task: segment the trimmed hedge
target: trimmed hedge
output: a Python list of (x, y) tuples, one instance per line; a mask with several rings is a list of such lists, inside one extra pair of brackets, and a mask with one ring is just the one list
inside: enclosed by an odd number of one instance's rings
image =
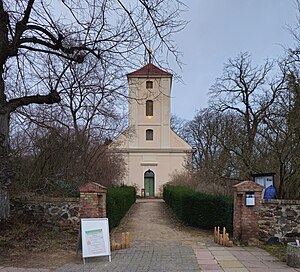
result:
[(181, 220), (192, 226), (200, 227), (204, 228), (211, 229), (216, 226), (224, 227), (225, 226), (227, 230), (231, 232), (233, 228), (233, 198), (224, 196), (207, 194), (206, 193), (196, 192), (189, 188), (188, 187), (168, 185), (164, 187), (163, 193), (163, 197), (168, 206), (170, 206), (174, 211), (177, 217)]
[(119, 225), (119, 224), (121, 220), (132, 205), (136, 200), (136, 191), (134, 187), (128, 186), (120, 186), (122, 187), (118, 187), (108, 188), (107, 192), (106, 201), (106, 208), (107, 216), (109, 220), (109, 228), (111, 229)]
[(194, 194), (193, 190), (187, 187), (181, 186), (172, 186), (168, 185), (164, 187), (163, 192), (163, 198), (167, 205), (171, 207), (176, 215), (179, 219), (184, 221), (184, 212), (185, 214), (184, 207), (184, 200), (189, 198)]

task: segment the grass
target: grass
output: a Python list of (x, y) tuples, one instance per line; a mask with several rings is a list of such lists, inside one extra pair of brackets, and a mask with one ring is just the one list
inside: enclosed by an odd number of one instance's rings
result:
[(286, 260), (286, 254), (287, 246), (285, 245), (262, 245), (261, 247), (272, 255), (279, 259), (281, 261), (285, 262)]

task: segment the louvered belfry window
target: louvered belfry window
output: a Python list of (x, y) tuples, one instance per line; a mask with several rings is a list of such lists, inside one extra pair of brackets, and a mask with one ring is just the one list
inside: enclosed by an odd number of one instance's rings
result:
[(146, 88), (148, 89), (152, 89), (153, 87), (153, 81), (146, 81)]
[(147, 129), (146, 132), (146, 139), (147, 141), (152, 140), (153, 140), (153, 130), (151, 129)]

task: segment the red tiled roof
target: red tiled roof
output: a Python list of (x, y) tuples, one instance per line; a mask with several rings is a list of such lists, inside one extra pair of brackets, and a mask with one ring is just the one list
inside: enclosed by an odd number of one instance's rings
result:
[(150, 76), (159, 77), (172, 77), (172, 74), (163, 70), (156, 66), (151, 63), (148, 63), (148, 64), (141, 68), (128, 74), (127, 73), (127, 77), (140, 77), (145, 76), (152, 77)]

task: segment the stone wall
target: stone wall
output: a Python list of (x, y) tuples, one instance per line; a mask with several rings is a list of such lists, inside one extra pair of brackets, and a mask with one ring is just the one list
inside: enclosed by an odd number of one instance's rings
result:
[(11, 215), (19, 218), (27, 222), (31, 222), (45, 224), (52, 226), (56, 226), (65, 229), (79, 229), (80, 222), (80, 218), (106, 218), (106, 187), (94, 182), (86, 182), (80, 186), (79, 190), (80, 192), (80, 198), (57, 198), (33, 196), (23, 196), (15, 198), (11, 200)]
[[(247, 244), (252, 240), (259, 240), (270, 244), (283, 243), (293, 241), (297, 238), (300, 239), (300, 200), (282, 200), (276, 199), (272, 200), (262, 199), (262, 192), (264, 188), (252, 181), (244, 181), (234, 186), (234, 208), (233, 231), (233, 238)], [(246, 205), (246, 194), (251, 192), (254, 196), (254, 205)]]
[(300, 200), (278, 200), (280, 199), (270, 200), (262, 199), (260, 207), (258, 224), (259, 226), (258, 236), (259, 240), (269, 243), (288, 242), (293, 241), (297, 238), (300, 238)]
[(79, 226), (79, 211), (80, 205), (79, 198), (61, 198), (39, 197), (18, 197), (11, 200), (11, 212), (12, 216), (16, 216), (28, 222), (33, 222), (45, 224), (55, 226), (62, 228), (68, 228), (77, 229)]

